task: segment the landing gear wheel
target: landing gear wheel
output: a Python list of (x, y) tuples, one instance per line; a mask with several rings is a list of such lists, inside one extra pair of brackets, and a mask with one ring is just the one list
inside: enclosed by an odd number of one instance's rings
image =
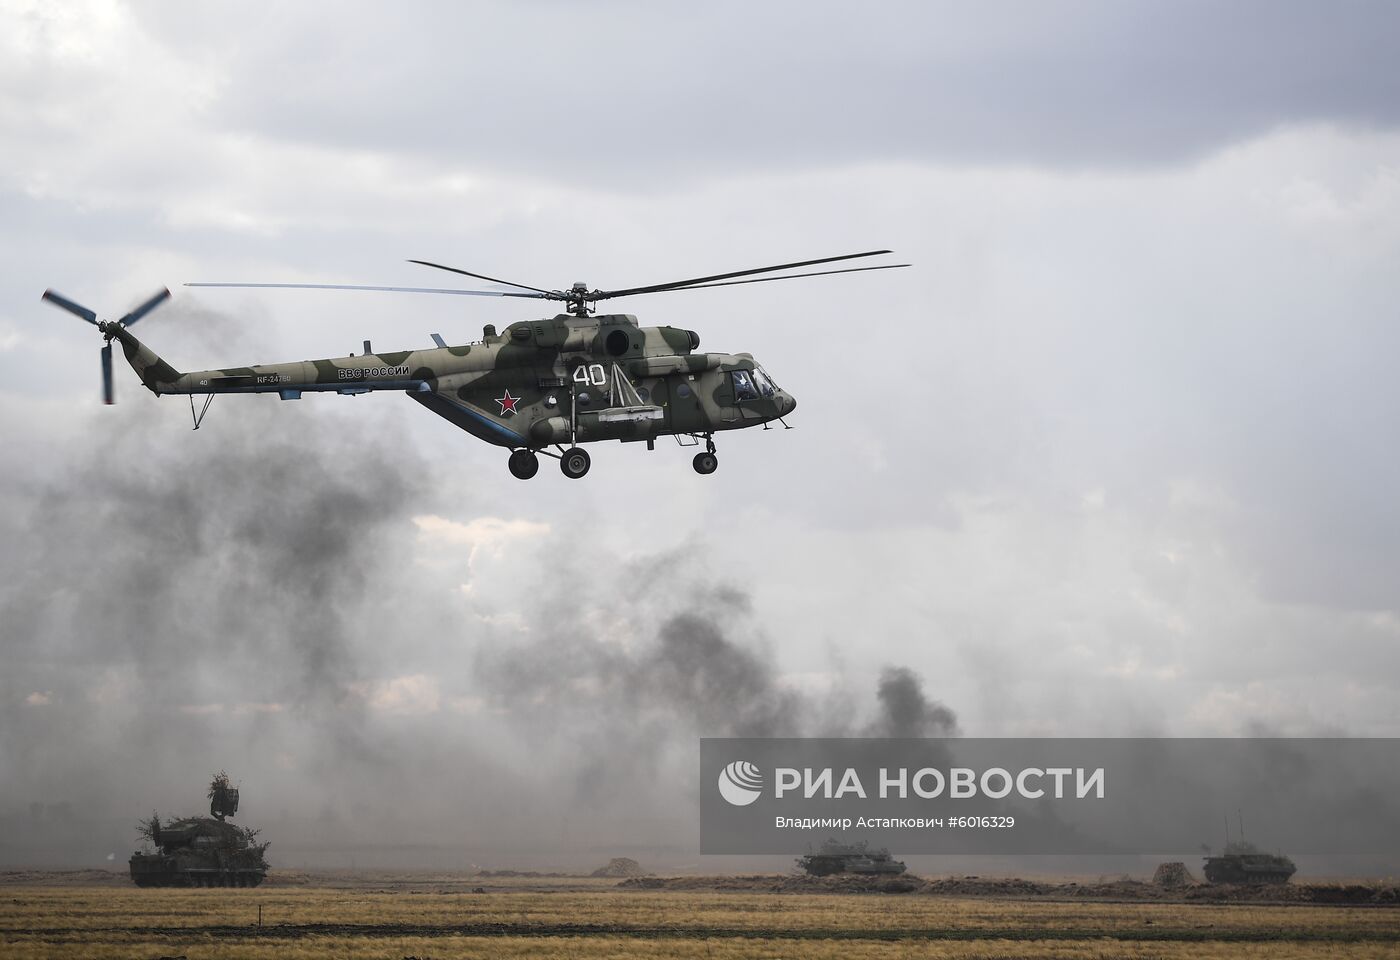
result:
[(539, 467), (538, 456), (532, 451), (524, 449), (512, 451), (508, 463), (509, 469), (513, 476), (522, 480), (528, 480), (536, 474)]
[(696, 455), (693, 459), (693, 467), (698, 474), (705, 475), (712, 474), (717, 469), (718, 463), (717, 456), (712, 452), (703, 452)]
[(565, 476), (574, 479), (582, 478), (589, 470), (591, 463), (590, 455), (583, 448), (575, 447), (564, 452), (560, 462), (561, 470)]

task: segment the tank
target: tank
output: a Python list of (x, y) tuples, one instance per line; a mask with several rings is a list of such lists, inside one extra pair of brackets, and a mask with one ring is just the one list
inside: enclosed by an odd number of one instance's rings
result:
[(209, 790), (210, 816), (174, 819), (163, 823), (157, 814), (138, 826), (138, 831), (155, 851), (135, 852), (129, 861), (131, 879), (139, 886), (194, 886), (251, 887), (262, 883), (268, 868), (264, 855), (268, 843), (256, 843), (257, 832), (225, 821), (237, 813), (240, 791), (231, 785), (227, 774), (221, 772), (213, 778)]
[(894, 860), (887, 849), (869, 850), (865, 842), (844, 845), (833, 839), (824, 843), (817, 853), (809, 853), (796, 861), (798, 867), (810, 875), (821, 876), (844, 873), (864, 875), (897, 875), (906, 871), (904, 862)]
[(1296, 866), (1288, 857), (1264, 853), (1252, 844), (1244, 841), (1227, 844), (1222, 855), (1205, 857), (1203, 872), (1208, 884), (1277, 884), (1286, 883), (1296, 871)]

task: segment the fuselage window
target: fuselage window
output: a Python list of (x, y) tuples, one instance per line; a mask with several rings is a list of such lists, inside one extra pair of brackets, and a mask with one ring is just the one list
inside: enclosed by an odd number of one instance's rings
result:
[(775, 385), (763, 369), (759, 367), (755, 367), (753, 374), (753, 379), (760, 394), (765, 397), (773, 397), (776, 389)]
[(735, 370), (732, 374), (733, 378), (735, 398), (738, 402), (758, 399), (759, 395), (749, 371), (745, 370)]

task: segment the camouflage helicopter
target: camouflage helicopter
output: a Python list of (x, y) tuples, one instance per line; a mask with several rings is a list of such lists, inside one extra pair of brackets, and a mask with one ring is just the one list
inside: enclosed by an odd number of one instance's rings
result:
[[(100, 322), (94, 312), (48, 289), (42, 298), (97, 326), (107, 342), (100, 353), (104, 403), (113, 403), (112, 340), (118, 341), (128, 362), (153, 394), (188, 394), (196, 430), (217, 393), (278, 393), (283, 400), (299, 399), (308, 390), (352, 395), (382, 390), (403, 391), (420, 404), (479, 439), (511, 450), (507, 466), (515, 477), (528, 480), (538, 472), (540, 455), (557, 458), (564, 476), (578, 480), (589, 472), (591, 457), (580, 444), (603, 440), (646, 443), (650, 451), (658, 437), (673, 436), (681, 446), (706, 446), (692, 461), (698, 474), (712, 474), (718, 466), (714, 433), (783, 421), (797, 403), (750, 354), (696, 353), (700, 340), (695, 332), (668, 326), (641, 327), (633, 314), (596, 315), (596, 302), (635, 295), (905, 267), (909, 264), (856, 267), (762, 277), (757, 275), (888, 254), (889, 250), (877, 250), (614, 290), (589, 289), (583, 282), (561, 291), (529, 286), (422, 260), (408, 261), (512, 289), (483, 290), (298, 283), (187, 283), (192, 287), (288, 288), (375, 291), (522, 298), (562, 302), (567, 310), (549, 319), (516, 321), (500, 332), (486, 324), (481, 341), (452, 346), (433, 333), (434, 349), (374, 353), (368, 340), (361, 356), (186, 372), (178, 371), (130, 333), (129, 328), (171, 296), (166, 288), (118, 320)], [(196, 413), (194, 396), (204, 396), (203, 408)]]

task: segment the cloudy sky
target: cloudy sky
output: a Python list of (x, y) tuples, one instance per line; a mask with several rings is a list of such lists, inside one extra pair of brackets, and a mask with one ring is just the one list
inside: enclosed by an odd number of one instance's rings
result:
[[(630, 798), (640, 816), (676, 810), (701, 733), (940, 732), (950, 709), (963, 735), (1400, 735), (1400, 382), (1400, 11), (1384, 3), (589, 4), (0, 3), (0, 437), (7, 455), (0, 483), (0, 816), (15, 824), (37, 801), (117, 820), (199, 802), (209, 768), (228, 767), (268, 817), (374, 829), (388, 843), (461, 822), (462, 801), (512, 816)], [(703, 349), (753, 352), (801, 403), (790, 430), (722, 436), (719, 473), (702, 479), (677, 447), (599, 446), (587, 481), (511, 479), (503, 455), (395, 395), (219, 398), (197, 434), (182, 399), (153, 397), (121, 366), (115, 408), (98, 405), (98, 334), (38, 299), (47, 286), (114, 317), (164, 285), (177, 295), (136, 332), (182, 369), (426, 346), (433, 331), (459, 342), (533, 313), (518, 302), (323, 292), (185, 290), (193, 280), (438, 284), (411, 256), (539, 285), (623, 286), (880, 247), (890, 247), (913, 269), (624, 300), (621, 310), (700, 332)]]

